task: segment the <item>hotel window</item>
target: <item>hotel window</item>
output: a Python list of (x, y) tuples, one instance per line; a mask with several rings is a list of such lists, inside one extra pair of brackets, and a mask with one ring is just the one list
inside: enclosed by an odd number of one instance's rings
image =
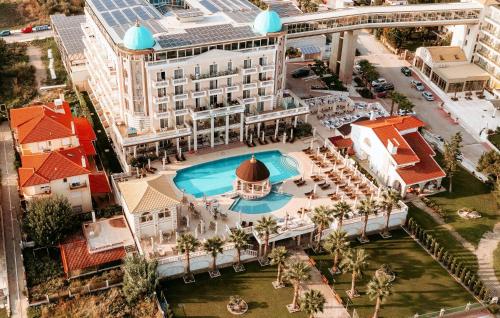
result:
[(168, 128), (168, 119), (166, 118), (161, 118), (160, 121), (160, 127), (161, 129), (165, 129)]
[(265, 57), (260, 57), (259, 60), (259, 65), (263, 66), (266, 65), (267, 65), (267, 58)]
[(217, 95), (212, 95), (212, 97), (211, 95), (209, 99), (210, 101), (210, 105), (212, 106), (217, 104), (218, 98), (217, 100)]
[(266, 91), (265, 88), (259, 88), (258, 91), (258, 95), (260, 96), (264, 96), (266, 95)]
[(171, 215), (169, 210), (165, 209), (163, 212), (159, 212), (158, 215), (158, 219), (161, 219), (166, 218), (171, 216), (169, 215)]
[(178, 69), (174, 70), (174, 79), (179, 79), (183, 77), (183, 69)]
[(195, 106), (196, 108), (200, 108), (201, 106), (201, 98), (195, 98)]
[(183, 94), (183, 85), (179, 85), (174, 87), (174, 91), (175, 95), (178, 95)]
[(245, 98), (249, 98), (250, 96), (250, 90), (243, 90), (243, 96), (244, 100)]
[(264, 109), (264, 102), (258, 102), (257, 105), (257, 110), (258, 112), (262, 112)]
[(198, 92), (200, 91), (200, 83), (198, 82), (199, 83), (195, 83), (195, 91)]
[(249, 84), (251, 81), (251, 75), (245, 75), (243, 78), (243, 84)]
[(195, 76), (199, 76), (200, 74), (200, 66), (198, 65), (196, 66), (195, 67), (195, 71), (194, 69)]
[(218, 81), (216, 80), (211, 80), (210, 83), (210, 89), (214, 89), (218, 88)]
[(184, 125), (184, 116), (176, 116), (176, 124), (177, 126), (181, 126)]
[(230, 86), (232, 86), (232, 78), (227, 78), (227, 84), (228, 88)]
[(157, 72), (157, 81), (164, 81), (166, 78), (166, 73), (163, 71), (159, 72)]
[(232, 67), (233, 67), (232, 61), (229, 61), (227, 67), (228, 71), (232, 71)]
[(140, 222), (142, 223), (149, 222), (153, 220), (153, 217), (151, 213), (150, 212), (146, 212), (142, 214), (140, 218)]
[(210, 75), (216, 75), (217, 73), (217, 64), (213, 63), (215, 64), (211, 64), (209, 67), (209, 71)]
[(175, 109), (178, 110), (184, 109), (184, 101), (176, 101), (175, 104)]
[(229, 102), (232, 101), (232, 93), (227, 93), (227, 98), (225, 99)]
[(166, 88), (159, 88), (158, 91), (158, 97), (165, 97), (167, 95), (166, 90)]
[(245, 60), (244, 61), (244, 67), (245, 69), (250, 68), (251, 68), (252, 64), (252, 63), (251, 59), (247, 59)]
[(266, 80), (266, 74), (264, 73), (259, 73), (259, 80), (262, 81)]
[(165, 103), (162, 103), (158, 104), (158, 112), (161, 113), (167, 112), (167, 105), (169, 104)]

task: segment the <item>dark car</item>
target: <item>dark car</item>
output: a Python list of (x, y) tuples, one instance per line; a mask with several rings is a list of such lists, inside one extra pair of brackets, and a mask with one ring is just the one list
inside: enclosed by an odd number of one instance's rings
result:
[(301, 68), (302, 69), (298, 69), (292, 72), (292, 77), (295, 78), (300, 78), (308, 76), (310, 74), (310, 70), (309, 69), (305, 69)]
[(378, 93), (375, 95), (379, 98), (386, 98), (388, 94), (388, 93), (387, 91), (383, 91)]
[(373, 89), (375, 93), (378, 93), (386, 91), (385, 87), (383, 86), (385, 85), (380, 85), (373, 88)]
[(11, 33), (10, 30), (1, 30), (0, 33), (0, 37), (8, 36), (12, 34)]
[(412, 72), (411, 69), (405, 66), (401, 68), (401, 72), (406, 76), (411, 76)]
[(385, 83), (387, 84), (382, 85), (386, 91), (393, 90), (394, 90), (394, 85), (391, 83)]

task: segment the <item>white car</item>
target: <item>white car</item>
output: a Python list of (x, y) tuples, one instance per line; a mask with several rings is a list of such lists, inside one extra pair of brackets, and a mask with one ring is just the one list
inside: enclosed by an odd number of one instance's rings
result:
[(401, 109), (398, 112), (398, 113), (400, 116), (411, 115), (416, 115), (416, 112), (413, 110), (410, 111)]
[(416, 80), (411, 80), (411, 86), (416, 88), (419, 91), (423, 91), (425, 90), (425, 86), (420, 81)]
[(378, 78), (378, 79), (371, 82), (372, 87), (374, 87), (382, 85), (387, 83), (386, 79), (382, 78)]
[(432, 93), (428, 91), (424, 91), (422, 94), (422, 95), (424, 98), (425, 99), (428, 101), (434, 101), (434, 97)]

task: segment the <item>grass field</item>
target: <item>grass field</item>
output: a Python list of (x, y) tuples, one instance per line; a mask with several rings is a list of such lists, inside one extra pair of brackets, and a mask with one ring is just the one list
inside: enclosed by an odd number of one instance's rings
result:
[[(435, 195), (429, 198), (441, 206), (446, 213), (446, 222), (453, 226), (460, 235), (476, 247), (484, 233), (493, 230), (495, 223), (499, 221), (499, 215), (495, 201), (489, 185), (484, 184), (464, 169), (460, 167), (458, 172), (453, 176), (453, 188), (451, 193), (447, 191)], [(465, 220), (459, 217), (456, 212), (460, 209), (465, 207), (476, 209), (483, 217), (473, 220)], [(444, 179), (443, 185), (448, 187), (448, 180)], [(440, 160), (439, 154), (436, 158)]]
[(15, 1), (0, 1), (0, 29), (12, 29), (24, 26), (31, 21), (22, 15), (19, 9), (19, 2)]
[[(416, 313), (420, 314), (437, 311), (443, 308), (455, 307), (464, 305), (468, 302), (474, 302), (474, 298), (464, 289), (432, 258), (415, 242), (404, 232), (404, 231), (400, 230), (392, 233), (393, 237), (385, 241), (377, 236), (370, 237), (371, 242), (362, 246), (370, 255), (368, 268), (366, 269), (364, 278), (356, 283), (361, 296), (359, 298), (355, 298), (350, 308), (355, 308), (360, 317), (369, 317), (373, 312), (374, 302), (369, 300), (365, 292), (368, 281), (372, 278), (375, 271), (383, 264), (390, 264), (397, 275), (394, 284), (393, 293), (382, 307), (380, 318), (397, 317), (411, 317)], [(345, 291), (350, 288), (351, 278), (350, 272), (335, 277), (334, 289), (346, 300), (347, 298)], [(327, 269), (332, 266), (331, 256), (324, 254), (322, 255), (310, 255), (316, 260), (317, 266), (327, 278), (332, 278)]]
[[(209, 318), (222, 317), (226, 318), (233, 317), (227, 310), (226, 306), (231, 295), (239, 295), (249, 304), (249, 310), (243, 317), (250, 318), (260, 318), (269, 317), (278, 318), (291, 316), (285, 306), (292, 302), (293, 292), (291, 287), (279, 289), (274, 289), (271, 284), (276, 277), (276, 267), (261, 267), (257, 262), (245, 264), (247, 270), (242, 273), (235, 273), (232, 267), (221, 270), (222, 276), (214, 279), (210, 279), (208, 273), (196, 275), (196, 283), (186, 284), (181, 280), (168, 281), (164, 283), (163, 290), (167, 300), (172, 307), (176, 317), (204, 317)], [(293, 318), (306, 318), (306, 313), (294, 313)]]

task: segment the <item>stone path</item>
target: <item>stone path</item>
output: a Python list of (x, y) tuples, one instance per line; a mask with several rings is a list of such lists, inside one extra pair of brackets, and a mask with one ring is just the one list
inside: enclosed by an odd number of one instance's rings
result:
[(47, 77), (47, 73), (45, 67), (41, 58), (43, 53), (44, 54), (48, 54), (46, 52), (42, 52), (42, 50), (36, 46), (30, 45), (27, 48), (27, 54), (29, 58), (30, 64), (34, 66), (35, 70), (35, 80), (37, 85), (37, 89), (39, 92), (40, 87), (44, 85), (43, 84)]
[[(330, 287), (322, 281), (321, 274), (316, 267), (312, 267), (311, 274), (311, 279), (305, 283), (301, 284), (301, 289), (300, 294), (302, 295), (306, 292), (312, 289), (320, 291), (325, 297), (327, 301), (324, 307), (324, 312), (314, 315), (315, 318), (350, 318), (350, 315), (340, 302), (339, 303)], [(292, 258), (301, 260), (305, 262), (309, 261), (308, 255), (302, 250), (292, 250)]]

